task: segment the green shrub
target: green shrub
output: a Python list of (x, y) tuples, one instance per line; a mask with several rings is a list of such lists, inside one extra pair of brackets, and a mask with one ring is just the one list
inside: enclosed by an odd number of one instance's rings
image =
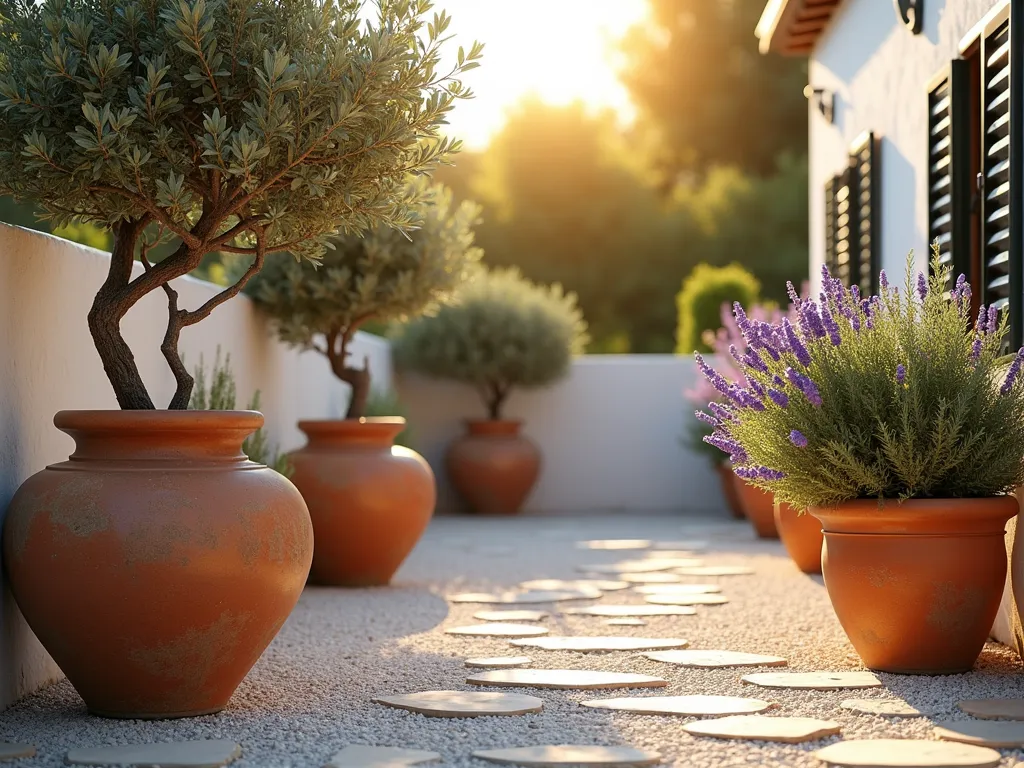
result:
[(539, 286), (525, 280), (516, 269), (483, 271), (460, 291), (455, 303), (440, 308), (435, 315), (421, 318), (401, 327), (394, 340), (394, 352), (397, 365), (433, 376), (461, 381), (475, 387), (486, 406), (490, 419), (499, 419), (504, 402), (513, 388), (529, 388), (549, 385), (567, 373), (573, 356), (582, 352), (587, 340), (586, 326), (574, 295), (565, 293), (559, 285)]
[(430, 185), (426, 177), (418, 177), (406, 188), (409, 198), (424, 201), (417, 209), (419, 227), (408, 234), (380, 225), (363, 236), (350, 235), (337, 238), (319, 265), (292, 259), (280, 259), (268, 265), (248, 288), (258, 306), (269, 314), (282, 341), (300, 348), (317, 350), (326, 357), (334, 374), (351, 387), (347, 418), (364, 416), (371, 387), (368, 360), (360, 366), (349, 361), (349, 345), (357, 330), (368, 320), (384, 321), (415, 316), (449, 299), (480, 259), (481, 251), (472, 244), (480, 207), (467, 201), (455, 206), (450, 192), (440, 185)]
[[(220, 347), (218, 346), (210, 377), (210, 384), (207, 388), (207, 375), (202, 355), (199, 364), (194, 370), (195, 384), (189, 404), (190, 410), (234, 410), (236, 406), (236, 385), (230, 363), (230, 354), (225, 356), (222, 364)], [(286, 477), (291, 477), (293, 469), (286, 455), (280, 452), (269, 443), (264, 427), (261, 428), (245, 439), (241, 448), (251, 461), (268, 466)], [(260, 391), (256, 390), (246, 409), (260, 411)]]
[(705, 338), (706, 331), (714, 332), (722, 327), (720, 309), (723, 303), (739, 302), (744, 306), (749, 306), (758, 300), (761, 285), (753, 275), (741, 266), (735, 263), (721, 268), (699, 263), (684, 281), (676, 299), (678, 316), (677, 353), (689, 354), (695, 351), (708, 352), (710, 348)]
[[(407, 411), (396, 393), (392, 390), (382, 391), (373, 389), (368, 397), (364, 415), (371, 417), (407, 417)], [(413, 433), (407, 422), (404, 429), (395, 439), (395, 444), (413, 448)]]
[(728, 397), (728, 405), (711, 405), (713, 416), (703, 415), (716, 432), (709, 440), (731, 455), (736, 473), (800, 509), (833, 506), (852, 499), (967, 498), (1008, 494), (1024, 482), (1024, 388), (1019, 381), (1024, 352), (1000, 357), (1007, 329), (1007, 316), (984, 306), (972, 328), (970, 289), (962, 275), (953, 291), (944, 294), (951, 272), (940, 264), (936, 247), (932, 278), (913, 277), (913, 261), (908, 259), (906, 289), (891, 287), (882, 271), (880, 296), (865, 299), (824, 272), (825, 305), (794, 297), (798, 321), (773, 325), (756, 323), (738, 312), (737, 323), (751, 345), (743, 360), (744, 386), (729, 385), (698, 356), (698, 363), (710, 381)]

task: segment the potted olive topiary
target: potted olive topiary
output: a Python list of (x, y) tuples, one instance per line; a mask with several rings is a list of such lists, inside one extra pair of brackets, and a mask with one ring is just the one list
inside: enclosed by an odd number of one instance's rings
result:
[(371, 319), (382, 321), (414, 316), (447, 299), (475, 266), (482, 252), (473, 245), (473, 227), (480, 213), (477, 205), (467, 202), (454, 206), (450, 192), (438, 185), (429, 187), (423, 176), (410, 184), (409, 196), (420, 200), (418, 228), (407, 234), (385, 226), (376, 227), (362, 237), (354, 235), (337, 238), (319, 266), (283, 258), (268, 266), (250, 287), (255, 301), (269, 314), (283, 342), (322, 353), (336, 376), (349, 385), (351, 392), (346, 419), (299, 421), (309, 443), (289, 456), (295, 471), (292, 479), (306, 500), (313, 523), (315, 544), (310, 580), (316, 583), (339, 586), (386, 585), (422, 535), (434, 511), (436, 492), (433, 474), (424, 459), (408, 448), (393, 445), (406, 420), (396, 415), (366, 418), (371, 382), (368, 360), (360, 365), (350, 360), (350, 345), (359, 326)]
[(586, 326), (573, 294), (565, 294), (559, 286), (540, 287), (524, 279), (515, 269), (484, 271), (462, 289), (456, 302), (401, 328), (394, 340), (395, 360), (400, 367), (469, 384), (477, 390), (487, 410), (489, 418), (467, 420), (468, 434), (456, 441), (447, 452), (447, 467), (452, 483), (476, 513), (512, 514), (518, 511), (538, 478), (541, 458), (538, 448), (520, 433), (521, 421), (503, 419), (503, 408), (512, 389), (549, 386), (567, 373), (573, 356), (581, 352), (586, 344)]
[[(58, 224), (80, 221), (111, 228), (113, 239), (108, 274), (95, 295), (87, 323), (121, 411), (61, 411), (53, 421), (77, 441), (73, 460), (41, 471), (22, 484), (8, 509), (4, 529), (4, 563), (12, 591), (30, 626), (95, 714), (150, 719), (218, 712), (278, 631), (298, 600), (312, 558), (312, 530), (307, 510), (296, 488), (277, 472), (245, 460), (241, 441), (263, 424), (258, 412), (187, 410), (193, 381), (178, 352), (179, 335), (238, 293), (276, 251), (318, 260), (330, 235), (376, 225), (409, 226), (416, 220), (403, 186), (409, 172), (425, 171), (454, 147), (436, 133), (463, 88), (453, 77), (474, 64), (480, 47), (460, 54), (449, 76), (438, 70), (448, 17), (423, 18), (429, 0), (381, 3), (368, 24), (356, 3), (301, 0), (94, 3), (82, 0), (0, 1), (0, 192), (33, 201)], [(141, 298), (160, 290), (166, 296), (169, 322), (160, 348), (177, 385), (168, 410), (156, 410), (120, 328), (128, 312)], [(243, 254), (252, 261), (242, 278), (194, 309), (182, 307), (171, 281), (192, 271), (213, 251)], [(158, 240), (170, 240), (170, 254), (156, 262), (151, 248)]]
[(1024, 353), (1001, 358), (1008, 322), (996, 307), (982, 308), (972, 324), (971, 291), (962, 275), (954, 285), (936, 252), (930, 278), (913, 274), (913, 263), (908, 259), (906, 288), (898, 291), (881, 272), (879, 296), (862, 297), (855, 286), (848, 289), (824, 270), (820, 302), (794, 298), (797, 320), (771, 324), (751, 321), (738, 306), (736, 319), (750, 347), (743, 361), (745, 382), (730, 385), (698, 358), (708, 378), (730, 401), (704, 417), (716, 431), (709, 441), (731, 454), (738, 474), (820, 520), (824, 530), (823, 577), (836, 614), (863, 661), (870, 668), (900, 673), (947, 674), (970, 670), (985, 643), (1002, 596), (1006, 574), (1004, 525), (1019, 509), (1012, 491), (1024, 482), (1024, 389), (1018, 381)]

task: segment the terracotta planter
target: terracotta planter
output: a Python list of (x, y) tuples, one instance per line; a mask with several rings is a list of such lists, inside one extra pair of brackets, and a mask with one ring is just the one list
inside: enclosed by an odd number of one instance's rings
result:
[(774, 513), (774, 498), (772, 494), (757, 487), (737, 477), (736, 485), (742, 508), (746, 516), (753, 526), (759, 538), (776, 539), (780, 537), (776, 528)]
[(30, 477), (16, 493), (7, 511), (3, 534), (4, 563), (13, 593), (30, 626), (95, 715), (151, 719), (201, 715), (219, 711), (282, 626), (298, 600), (309, 569), (313, 547), (312, 530), (304, 501), (291, 483), (275, 471), (248, 461), (241, 449), (242, 440), (264, 422), (261, 414), (247, 411), (59, 411), (54, 425), (74, 438), (76, 447), (69, 461), (53, 465)]
[(387, 585), (421, 537), (434, 512), (436, 497), (435, 477), (426, 461), (414, 451), (392, 444), (405, 426), (405, 419), (396, 417), (343, 420), (302, 421), (297, 425), (307, 435), (307, 445), (289, 456), (294, 468), (293, 480), (308, 504), (316, 542), (309, 582), (323, 585), (357, 587)]
[(1012, 496), (980, 499), (911, 500), (902, 504), (887, 502), (882, 510), (874, 499), (854, 501), (833, 509), (812, 508), (811, 513), (823, 523), (825, 543), (822, 559), (824, 581), (838, 619), (866, 665), (871, 669), (908, 674), (952, 674), (971, 670), (989, 634), (1002, 594), (1008, 564), (1003, 539), (1005, 522), (1017, 513), (1018, 501)]
[(505, 420), (468, 420), (467, 434), (453, 442), (447, 454), (447, 468), (452, 483), (473, 511), (484, 514), (513, 514), (518, 512), (539, 476), (541, 461), (540, 451), (529, 439), (520, 434), (521, 422)]
[(774, 520), (781, 540), (789, 556), (801, 571), (808, 574), (815, 574), (823, 572), (821, 567), (823, 537), (821, 521), (809, 513), (800, 515), (791, 505), (776, 502), (774, 506)]
[(731, 468), (726, 464), (716, 464), (715, 467), (716, 472), (719, 476), (722, 492), (732, 516), (738, 519), (742, 519), (745, 517), (737, 489), (737, 484), (739, 480), (734, 474)]

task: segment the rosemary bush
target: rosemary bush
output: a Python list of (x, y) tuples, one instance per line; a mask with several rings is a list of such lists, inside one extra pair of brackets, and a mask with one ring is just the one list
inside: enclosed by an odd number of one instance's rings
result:
[(711, 403), (700, 418), (716, 429), (708, 441), (731, 455), (737, 474), (800, 509), (834, 506), (848, 500), (868, 498), (889, 499), (986, 497), (1008, 493), (1024, 481), (1024, 390), (1018, 382), (1024, 351), (1000, 357), (1008, 319), (995, 307), (983, 307), (971, 323), (971, 289), (962, 275), (946, 296), (951, 271), (940, 263), (936, 246), (931, 279), (913, 272), (912, 258), (908, 258), (906, 288), (889, 286), (884, 270), (880, 276), (880, 295), (864, 298), (823, 270), (823, 289), (817, 302), (798, 298), (790, 285), (797, 320), (771, 324), (749, 319), (738, 304), (735, 319), (750, 348), (735, 356), (744, 378), (730, 383), (697, 355), (698, 365), (728, 403)]
[(501, 409), (511, 390), (517, 387), (531, 388), (549, 385), (566, 374), (573, 356), (582, 352), (587, 340), (585, 323), (574, 294), (564, 292), (560, 285), (540, 286), (522, 278), (515, 268), (480, 273), (463, 287), (453, 304), (441, 307), (435, 315), (419, 318), (398, 330), (393, 347), (397, 364), (434, 376), (465, 382), (475, 387), (486, 405), (491, 419), (501, 419)]

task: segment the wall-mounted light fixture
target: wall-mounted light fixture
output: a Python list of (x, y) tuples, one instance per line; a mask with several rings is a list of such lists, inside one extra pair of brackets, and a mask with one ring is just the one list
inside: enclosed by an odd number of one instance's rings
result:
[(832, 92), (820, 87), (813, 87), (809, 85), (804, 88), (803, 93), (806, 98), (814, 103), (818, 110), (824, 117), (829, 124), (834, 123), (834, 110), (835, 94)]
[(901, 22), (909, 29), (912, 34), (920, 34), (922, 30), (923, 20), (923, 8), (924, 0), (893, 0), (896, 13)]

